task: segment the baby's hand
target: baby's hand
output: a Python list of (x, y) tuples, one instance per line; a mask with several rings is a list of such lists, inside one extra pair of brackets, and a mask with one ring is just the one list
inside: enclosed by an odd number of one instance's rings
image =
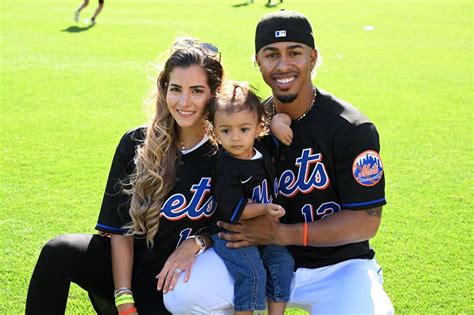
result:
[(285, 211), (283, 207), (279, 205), (271, 203), (269, 203), (265, 205), (265, 207), (266, 213), (270, 215), (278, 218), (282, 217), (285, 213)]
[(272, 128), (272, 132), (279, 141), (288, 146), (289, 145), (292, 143), (293, 135), (291, 128), (285, 125), (282, 125), (278, 128)]
[(275, 137), (285, 145), (290, 145), (292, 141), (293, 137), (293, 132), (290, 127), (291, 123), (291, 119), (288, 115), (281, 113), (274, 115), (271, 121), (270, 126), (271, 131)]

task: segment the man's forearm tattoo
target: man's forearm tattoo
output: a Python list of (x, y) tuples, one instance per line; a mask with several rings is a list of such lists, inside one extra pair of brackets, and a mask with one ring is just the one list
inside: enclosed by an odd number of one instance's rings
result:
[(373, 208), (365, 210), (364, 211), (370, 216), (375, 216), (380, 218), (382, 214), (382, 208), (380, 207), (376, 207), (378, 208)]

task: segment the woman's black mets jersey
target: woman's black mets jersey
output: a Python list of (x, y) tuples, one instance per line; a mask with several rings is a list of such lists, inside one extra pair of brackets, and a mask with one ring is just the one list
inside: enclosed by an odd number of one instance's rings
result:
[(217, 208), (215, 220), (221, 220), (232, 223), (237, 223), (249, 199), (257, 203), (269, 203), (274, 202), (274, 197), (275, 173), (273, 164), (270, 153), (262, 145), (255, 151), (261, 154), (261, 157), (249, 160), (245, 160), (234, 158), (224, 150), (219, 153), (215, 176), (213, 184), (213, 194), (217, 202)]
[[(135, 288), (150, 298), (155, 298), (157, 293), (161, 299), (161, 293), (156, 291), (156, 276), (170, 255), (181, 242), (191, 235), (211, 224), (211, 218), (216, 208), (214, 200), (211, 196), (211, 178), (216, 162), (215, 148), (205, 138), (198, 147), (178, 157), (176, 179), (175, 185), (164, 202), (161, 211), (159, 229), (154, 239), (154, 245), (152, 249), (147, 249), (144, 238), (135, 238), (133, 285), (135, 294)], [(138, 145), (144, 141), (146, 128), (137, 128), (125, 134), (118, 145), (112, 164), (96, 229), (100, 231), (123, 235), (126, 231), (123, 227), (131, 221), (129, 210), (131, 196), (123, 192), (121, 183), (126, 181), (129, 175), (133, 173), (135, 168), (135, 155)]]
[[(379, 137), (375, 127), (366, 117), (351, 105), (323, 91), (318, 90), (315, 104), (305, 117), (298, 121), (293, 121), (291, 126), (294, 136), (290, 146), (279, 145), (275, 158), (276, 171), (278, 176), (278, 198), (286, 213), (281, 222), (292, 223), (317, 221), (342, 209), (355, 210), (368, 209), (385, 204), (383, 167), (379, 154)], [(372, 258), (374, 254), (367, 241), (362, 242), (332, 247), (313, 247), (291, 246), (289, 249), (295, 257), (296, 267), (316, 268), (354, 258)]]

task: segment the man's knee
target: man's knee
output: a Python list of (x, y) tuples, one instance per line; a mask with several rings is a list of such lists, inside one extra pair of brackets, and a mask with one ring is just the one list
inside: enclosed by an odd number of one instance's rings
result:
[(205, 286), (200, 286), (206, 282), (204, 281), (192, 281), (189, 283), (184, 283), (181, 277), (178, 282), (175, 288), (171, 291), (164, 295), (164, 303), (167, 309), (175, 314), (186, 314), (187, 311), (199, 309), (202, 301), (204, 292), (206, 292)]
[(205, 281), (201, 281), (203, 285), (193, 286), (188, 286), (188, 283), (179, 285), (164, 295), (164, 303), (168, 311), (176, 315), (201, 314), (223, 314), (228, 315), (233, 314), (233, 307), (232, 303), (233, 299), (232, 292), (228, 293), (218, 294), (214, 291), (209, 293), (209, 283)]
[(221, 282), (215, 282), (213, 287), (209, 287), (209, 281), (204, 280), (210, 278), (205, 275), (198, 276), (199, 272), (196, 269), (188, 283), (184, 283), (183, 276), (179, 279), (174, 289), (163, 295), (164, 304), (171, 313), (179, 315), (183, 314), (233, 314), (233, 308), (232, 303), (233, 299), (233, 286), (229, 284), (226, 275), (222, 275)]
[(233, 279), (227, 271), (223, 262), (215, 253), (212, 247), (197, 258), (192, 269), (192, 274), (188, 282), (184, 283), (182, 275), (173, 290), (164, 295), (164, 303), (168, 310), (175, 314), (233, 314), (233, 309), (232, 304), (233, 298)]

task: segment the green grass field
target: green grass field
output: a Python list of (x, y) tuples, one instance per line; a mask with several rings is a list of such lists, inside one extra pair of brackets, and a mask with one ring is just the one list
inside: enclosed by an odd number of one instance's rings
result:
[[(41, 247), (49, 239), (59, 234), (74, 232), (93, 232), (110, 163), (116, 144), (123, 132), (146, 121), (142, 103), (152, 82), (147, 78), (154, 75), (150, 62), (169, 47), (175, 36), (193, 35), (214, 43), (220, 48), (227, 77), (251, 82), (263, 97), (270, 93), (252, 62), (254, 28), (260, 16), (275, 9), (265, 8), (265, 0), (256, 0), (253, 5), (237, 6), (242, 0), (199, 0), (177, 1), (151, 0), (109, 0), (93, 28), (73, 22), (73, 13), (81, 1), (34, 0), (1, 0), (1, 94), (0, 134), (1, 140), (0, 241), (0, 314), (23, 314), (28, 282)], [(473, 248), (473, 221), (470, 213), (473, 209), (473, 64), (472, 2), (468, 0), (422, 1), (394, 0), (390, 1), (286, 0), (283, 7), (303, 12), (310, 18), (324, 61), (315, 80), (317, 85), (356, 105), (377, 125), (381, 137), (382, 155), (386, 172), (388, 205), (384, 209), (382, 226), (372, 244), (384, 269), (385, 287), (394, 304), (397, 313), (422, 314), (470, 314), (474, 313)], [(92, 314), (92, 310), (83, 291), (72, 286), (67, 314)], [(90, 18), (97, 2), (93, 0), (81, 18)], [(289, 310), (287, 314), (304, 314), (303, 310)], [(375, 26), (372, 31), (365, 31), (363, 26)]]

